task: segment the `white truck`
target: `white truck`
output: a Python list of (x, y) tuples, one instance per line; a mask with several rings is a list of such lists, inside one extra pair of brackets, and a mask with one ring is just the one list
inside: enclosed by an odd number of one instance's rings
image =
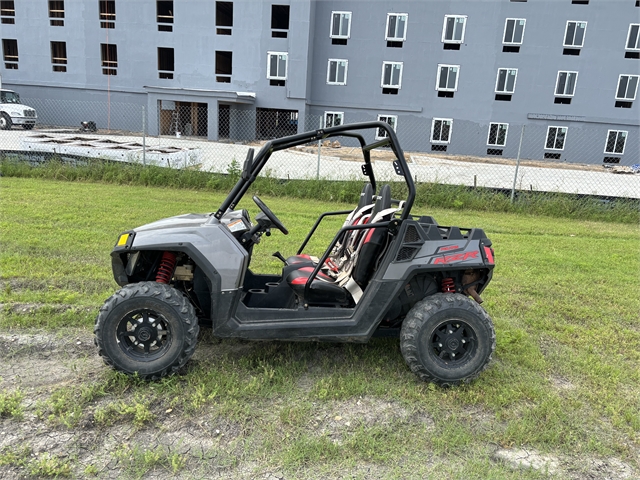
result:
[(32, 129), (36, 123), (37, 117), (36, 110), (28, 106), (21, 104), (19, 95), (15, 91), (0, 88), (0, 129), (5, 130), (9, 130), (14, 125), (20, 125), (26, 130)]

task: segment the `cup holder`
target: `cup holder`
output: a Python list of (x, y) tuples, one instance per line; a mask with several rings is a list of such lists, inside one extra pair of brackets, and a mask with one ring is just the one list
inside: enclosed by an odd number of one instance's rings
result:
[(269, 288), (274, 288), (279, 286), (279, 283), (277, 282), (269, 282), (264, 285)]

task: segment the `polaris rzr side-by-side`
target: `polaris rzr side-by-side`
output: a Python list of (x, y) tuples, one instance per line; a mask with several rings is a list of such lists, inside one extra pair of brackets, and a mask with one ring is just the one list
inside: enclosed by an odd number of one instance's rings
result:
[[(114, 278), (122, 288), (104, 303), (95, 322), (95, 338), (101, 357), (116, 370), (154, 380), (182, 368), (194, 352), (200, 326), (210, 327), (214, 336), (261, 340), (298, 340), (348, 342), (366, 342), (373, 336), (399, 336), (402, 355), (417, 377), (443, 385), (453, 385), (475, 379), (487, 365), (495, 348), (495, 331), (491, 320), (481, 305), (481, 294), (492, 278), (494, 255), (490, 240), (481, 229), (439, 225), (432, 217), (411, 215), (416, 189), (395, 132), (386, 122), (368, 122), (327, 128), (268, 141), (256, 154), (250, 148), (239, 180), (215, 213), (181, 215), (145, 225), (120, 234), (111, 255)], [(353, 210), (329, 212), (320, 215), (296, 254), (287, 258), (277, 253), (283, 264), (280, 274), (255, 274), (250, 268), (254, 246), (274, 228), (288, 235), (288, 229), (256, 195), (252, 198), (260, 210), (252, 222), (247, 211), (235, 209), (274, 152), (332, 137), (342, 137), (345, 142), (356, 142), (362, 149), (364, 182), (359, 203)], [(377, 184), (370, 152), (381, 147), (395, 154), (394, 171), (406, 184), (406, 199), (392, 199), (390, 186)], [(344, 223), (319, 259), (302, 252), (324, 218), (335, 215), (345, 218)]]

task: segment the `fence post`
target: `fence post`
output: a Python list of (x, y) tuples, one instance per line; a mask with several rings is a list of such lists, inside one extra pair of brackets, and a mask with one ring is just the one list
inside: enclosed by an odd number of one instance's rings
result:
[(517, 156), (516, 165), (512, 190), (511, 195), (511, 203), (513, 203), (515, 198), (515, 191), (517, 179), (520, 160), (521, 150), (522, 143), (525, 129), (525, 125), (522, 126), (522, 127)]
[[(317, 167), (316, 180), (320, 179), (319, 178), (320, 167), (321, 159), (321, 139), (319, 139), (318, 142), (318, 150)], [(322, 129), (323, 125), (323, 120), (321, 116), (319, 119), (319, 129)]]
[(142, 157), (143, 161), (143, 165), (146, 166), (146, 107), (142, 105), (142, 136), (143, 152)]

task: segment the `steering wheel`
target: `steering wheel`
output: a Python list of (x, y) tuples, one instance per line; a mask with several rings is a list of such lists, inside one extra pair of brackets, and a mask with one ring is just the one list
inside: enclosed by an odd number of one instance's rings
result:
[(258, 197), (254, 195), (253, 200), (260, 209), (268, 218), (276, 228), (280, 230), (283, 234), (287, 235), (289, 233), (287, 228), (283, 224), (276, 216)]

